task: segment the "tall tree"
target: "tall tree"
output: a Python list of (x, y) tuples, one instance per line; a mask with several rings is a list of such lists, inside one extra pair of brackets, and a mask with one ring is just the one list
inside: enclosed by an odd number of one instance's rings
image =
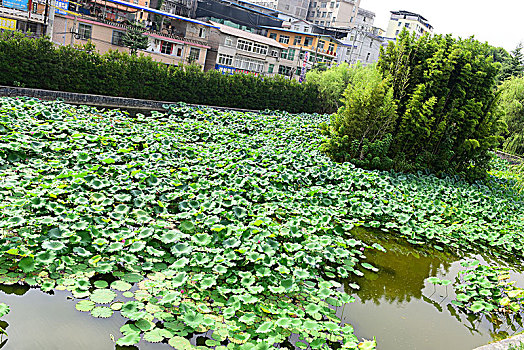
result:
[(133, 24), (126, 32), (122, 39), (124, 46), (128, 47), (131, 54), (136, 56), (139, 49), (143, 50), (147, 49), (148, 45), (148, 37), (142, 33), (146, 32), (145, 31), (145, 26), (138, 24)]
[(519, 77), (523, 76), (524, 70), (524, 55), (522, 52), (523, 47), (522, 43), (518, 43), (520, 44), (512, 51), (510, 56), (503, 62), (500, 75), (500, 80), (502, 81), (507, 79), (511, 77)]

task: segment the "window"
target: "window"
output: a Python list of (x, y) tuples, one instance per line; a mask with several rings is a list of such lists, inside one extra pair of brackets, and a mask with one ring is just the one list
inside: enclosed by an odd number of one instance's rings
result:
[(190, 50), (189, 57), (189, 61), (191, 62), (198, 61), (200, 56), (200, 49), (191, 47)]
[(336, 8), (338, 8), (340, 4), (337, 0), (336, 4)]
[(219, 54), (218, 57), (218, 64), (222, 65), (231, 66), (233, 65), (233, 56), (224, 54)]
[[(310, 15), (311, 17), (315, 17), (315, 11), (313, 11), (315, 10), (311, 11)], [(293, 30), (297, 30), (299, 29), (295, 29)]]
[[(34, 2), (33, 4), (32, 2), (32, 11), (33, 13), (37, 13), (38, 7), (38, 3)], [(57, 5), (58, 7), (58, 4)]]
[(121, 31), (113, 30), (112, 34), (112, 38), (111, 43), (114, 45), (120, 46), (124, 46), (123, 41), (123, 37), (125, 34), (125, 33)]
[(349, 48), (347, 48), (346, 53), (348, 56), (350, 53), (351, 49)]
[(300, 45), (302, 40), (302, 37), (300, 36), (295, 36), (294, 39), (294, 41), (293, 45)]
[(304, 42), (304, 46), (311, 46), (313, 43), (313, 38), (309, 37), (305, 37)]
[(272, 39), (276, 40), (277, 38), (277, 34), (275, 33), (270, 33), (269, 37)]
[(245, 57), (239, 56), (235, 56), (234, 62), (234, 66), (235, 68), (247, 70), (255, 72), (263, 72), (264, 70), (264, 65), (265, 61), (258, 60), (252, 59)]
[(304, 32), (308, 33), (310, 29), (311, 28), (307, 26), (305, 27), (304, 28)]
[(396, 30), (395, 36), (396, 35), (400, 34), (399, 33), (399, 30)]
[(279, 68), (278, 73), (282, 75), (289, 76), (291, 75), (292, 68), (287, 66), (280, 65)]
[(92, 31), (92, 27), (93, 26), (82, 23), (79, 23), (78, 32), (80, 39), (85, 40), (91, 39)]
[(289, 42), (290, 37), (285, 35), (280, 35), (279, 40), (279, 42), (284, 44), (288, 44)]
[(364, 17), (363, 20), (363, 22), (366, 22), (366, 17)]
[(300, 26), (298, 25), (294, 25), (293, 28), (293, 30), (298, 31), (300, 30)]
[(268, 73), (271, 73), (269, 74), (273, 73), (274, 69), (274, 64), (269, 64), (268, 69)]
[(320, 5), (321, 8), (326, 8), (327, 7), (327, 3), (325, 2), (321, 3), (321, 7)]
[(252, 50), (253, 44), (252, 42), (241, 39), (238, 39), (237, 42), (237, 49), (251, 52)]
[(329, 43), (328, 48), (328, 52), (333, 52), (334, 50), (334, 45), (333, 43)]
[(335, 4), (336, 3), (332, 2), (330, 4), (330, 8), (334, 8)]
[(282, 50), (280, 54), (280, 58), (287, 59), (288, 51), (289, 50), (285, 49), (283, 50)]
[(399, 21), (398, 24), (398, 26), (401, 26), (402, 24), (403, 23)]
[(271, 50), (270, 56), (271, 55), (273, 57), (278, 57), (279, 53), (278, 50)]
[(325, 41), (321, 40), (319, 40), (318, 45), (317, 44), (318, 49), (323, 49), (325, 44)]
[(322, 12), (322, 16), (321, 17), (325, 18), (327, 13), (328, 12)]
[(183, 52), (183, 49), (180, 47), (178, 47), (176, 52), (176, 56), (180, 56), (178, 57), (182, 56)]
[(288, 53), (287, 59), (290, 60), (294, 60), (295, 52), (295, 50), (294, 49), (290, 49), (289, 48)]
[(371, 40), (370, 43), (369, 47), (372, 48), (373, 44), (373, 40)]
[(160, 52), (164, 54), (172, 54), (173, 47), (173, 43), (165, 41), (162, 41), (161, 44), (161, 48)]
[(254, 43), (253, 46), (253, 52), (256, 53), (263, 55), (266, 55), (268, 51), (268, 46), (256, 43)]
[(225, 41), (224, 45), (229, 47), (233, 47), (233, 40), (231, 36), (227, 36), (225, 37)]
[(199, 28), (199, 37), (201, 38), (205, 38), (206, 36), (206, 28)]
[(410, 28), (410, 24), (409, 23), (405, 23), (405, 27), (408, 28)]
[(369, 61), (370, 55), (370, 53), (367, 53), (366, 61)]

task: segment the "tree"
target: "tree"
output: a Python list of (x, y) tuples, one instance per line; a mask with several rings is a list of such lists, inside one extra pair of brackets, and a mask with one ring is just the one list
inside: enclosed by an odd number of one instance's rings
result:
[(387, 157), (391, 141), (391, 133), (397, 117), (395, 102), (393, 98), (393, 91), (388, 80), (383, 78), (380, 72), (373, 66), (363, 67), (359, 65), (353, 68), (346, 68), (349, 72), (349, 82), (343, 96), (344, 105), (340, 108), (338, 113), (332, 117), (331, 123), (323, 126), (323, 133), (331, 137), (322, 145), (322, 149), (336, 161), (349, 161), (360, 167), (388, 170), (393, 166), (391, 158)]
[(424, 36), (417, 40), (414, 34), (402, 33), (398, 38), (396, 43), (391, 43), (381, 54), (378, 65), (383, 74), (391, 76), (399, 116), (393, 131), (393, 140), (390, 153), (395, 162), (395, 169), (405, 171), (411, 171), (429, 169), (437, 174), (442, 173), (463, 174), (472, 179), (484, 176), (489, 168), (490, 150), (497, 146), (502, 139), (499, 134), (503, 126), (496, 106), (499, 95), (495, 91), (500, 64), (493, 62), (490, 45), (472, 39), (455, 39), (450, 35)]
[(522, 52), (523, 47), (521, 42), (518, 45), (504, 61), (502, 65), (500, 76), (501, 81), (505, 80), (511, 77), (521, 77), (524, 72), (524, 56)]
[(307, 72), (306, 77), (306, 81), (318, 86), (322, 98), (327, 108), (325, 112), (329, 112), (332, 113), (337, 111), (342, 104), (342, 100), (343, 94), (351, 79), (351, 76), (354, 72), (346, 62), (339, 65), (323, 71), (323, 70), (314, 69)]
[(148, 46), (148, 37), (143, 34), (145, 31), (145, 27), (139, 24), (133, 24), (126, 32), (122, 39), (123, 44), (130, 49), (130, 53), (136, 56), (138, 49), (145, 50)]
[(504, 133), (505, 139), (503, 146), (504, 151), (515, 154), (524, 155), (524, 77), (512, 77), (504, 82), (500, 87), (500, 91), (501, 95), (500, 100), (500, 108), (502, 113), (502, 117), (508, 128), (506, 132)]

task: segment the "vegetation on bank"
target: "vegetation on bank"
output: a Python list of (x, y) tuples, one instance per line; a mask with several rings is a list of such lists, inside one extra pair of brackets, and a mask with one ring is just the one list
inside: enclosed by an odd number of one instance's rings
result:
[(150, 57), (131, 55), (125, 52), (114, 51), (104, 54), (100, 54), (94, 51), (94, 46), (88, 44), (80, 47), (62, 46), (55, 46), (46, 38), (33, 39), (24, 37), (21, 33), (6, 31), (0, 33), (0, 85), (15, 86), (82, 93), (177, 102), (258, 110), (285, 110), (289, 112), (321, 112), (327, 110), (319, 96), (317, 85), (306, 83), (302, 84), (279, 76), (262, 78), (247, 74), (226, 75), (214, 70), (203, 72), (199, 66), (176, 66), (155, 62)]
[(448, 174), (464, 176), (471, 180), (485, 177), (489, 169), (490, 151), (498, 146), (502, 139), (499, 135), (504, 127), (497, 109), (496, 85), (500, 64), (493, 62), (490, 46), (471, 39), (454, 39), (450, 36), (424, 36), (419, 39), (405, 32), (383, 52), (376, 67), (355, 68), (362, 73), (355, 73), (343, 95), (344, 105), (323, 130), (330, 137), (324, 145), (325, 150), (335, 161), (349, 161), (367, 168), (378, 169), (392, 169), (405, 172), (429, 171), (439, 175)]

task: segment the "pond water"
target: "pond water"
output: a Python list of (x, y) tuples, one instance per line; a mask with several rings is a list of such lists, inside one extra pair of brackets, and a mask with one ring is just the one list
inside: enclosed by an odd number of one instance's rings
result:
[[(470, 350), (498, 339), (524, 331), (521, 320), (497, 320), (493, 322), (484, 317), (477, 318), (458, 313), (451, 303), (455, 295), (450, 286), (435, 286), (424, 280), (433, 276), (454, 281), (458, 272), (464, 268), (459, 263), (466, 258), (473, 258), (483, 261), (487, 261), (483, 256), (474, 254), (464, 257), (460, 257), (451, 253), (420, 247), (415, 248), (404, 240), (385, 233), (381, 235), (376, 233), (371, 234), (359, 229), (357, 237), (369, 244), (380, 243), (388, 252), (370, 251), (366, 254), (368, 261), (379, 269), (378, 273), (369, 272), (357, 281), (361, 288), (355, 303), (349, 304), (339, 311), (343, 321), (352, 325), (355, 329), (355, 333), (359, 338), (370, 339), (377, 337), (378, 349), (397, 350), (408, 350), (415, 349), (434, 350), (446, 348), (460, 350)], [(514, 271), (510, 275), (521, 287), (524, 282), (524, 274)]]
[[(456, 350), (470, 350), (496, 339), (506, 337), (524, 330), (519, 320), (497, 320), (493, 322), (484, 317), (477, 318), (457, 313), (450, 303), (454, 296), (451, 286), (435, 286), (425, 281), (430, 276), (453, 280), (461, 268), (460, 263), (464, 258), (451, 253), (413, 246), (388, 234), (370, 233), (360, 229), (354, 233), (367, 244), (380, 243), (388, 252), (372, 251), (365, 252), (369, 262), (379, 269), (378, 273), (368, 272), (356, 282), (361, 286), (356, 301), (336, 310), (343, 321), (352, 325), (358, 338), (371, 339), (376, 336), (378, 349), (395, 350), (434, 350), (446, 348)], [(24, 286), (0, 286), (0, 301), (10, 305), (11, 312), (2, 319), (8, 323), (7, 336), (0, 340), (0, 349), (27, 350), (41, 349), (52, 350), (119, 350), (130, 349), (153, 350), (172, 349), (166, 344), (151, 344), (143, 341), (136, 347), (117, 347), (110, 336), (121, 337), (119, 328), (127, 321), (116, 312), (110, 319), (95, 319), (88, 313), (79, 312), (75, 308), (75, 302), (67, 291), (54, 291), (52, 295)], [(524, 274), (513, 271), (512, 276), (520, 286), (524, 286)], [(345, 287), (348, 293), (352, 292), (347, 282)], [(476, 259), (484, 260), (480, 255), (474, 255)]]

